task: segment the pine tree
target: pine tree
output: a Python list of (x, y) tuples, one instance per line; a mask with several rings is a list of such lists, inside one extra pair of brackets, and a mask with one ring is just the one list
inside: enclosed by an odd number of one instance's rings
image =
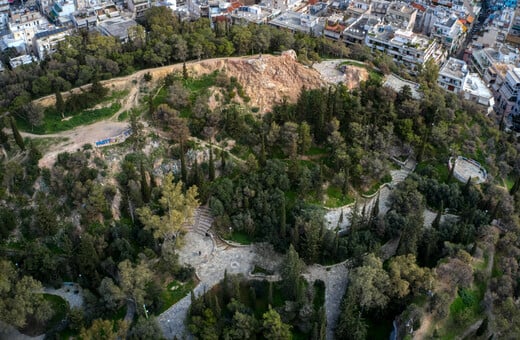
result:
[(18, 145), (23, 152), (25, 149), (25, 144), (23, 139), (16, 125), (14, 118), (11, 115), (10, 119), (10, 123), (12, 130), (13, 136), (17, 145)]
[(212, 183), (214, 181), (215, 177), (215, 168), (214, 164), (212, 147), (210, 145), (209, 156), (209, 179)]

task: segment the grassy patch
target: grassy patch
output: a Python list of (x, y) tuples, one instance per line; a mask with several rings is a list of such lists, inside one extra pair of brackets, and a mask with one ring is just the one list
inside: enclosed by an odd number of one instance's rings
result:
[(193, 290), (195, 286), (195, 281), (191, 280), (183, 284), (175, 280), (168, 284), (165, 290), (161, 294), (163, 304), (159, 312), (160, 313), (164, 312), (174, 304), (189, 294)]
[(207, 89), (213, 86), (215, 86), (216, 82), (216, 78), (218, 73), (216, 70), (215, 72), (208, 74), (203, 75), (197, 78), (187, 78), (189, 79), (183, 81), (184, 86), (190, 90), (191, 92), (195, 92), (196, 93)]
[(262, 267), (255, 265), (253, 270), (252, 273), (253, 274), (257, 274), (272, 275), (273, 273), (273, 272)]
[(334, 186), (329, 186), (326, 191), (327, 197), (327, 199), (325, 203), (325, 206), (333, 208), (335, 208), (347, 205), (354, 202), (356, 200), (352, 197), (347, 195), (343, 195), (341, 189)]
[(251, 244), (253, 240), (252, 239), (249, 235), (244, 232), (238, 231), (233, 231), (233, 233), (231, 235), (231, 241), (236, 242), (240, 244), (246, 245)]
[(504, 187), (509, 191), (510, 190), (511, 190), (514, 185), (515, 182), (513, 178), (507, 177), (502, 179)]
[(322, 148), (314, 146), (310, 148), (309, 149), (309, 150), (304, 154), (308, 156), (325, 155), (327, 152), (328, 151), (324, 148)]
[(53, 133), (70, 130), (76, 127), (93, 123), (110, 117), (116, 113), (122, 106), (118, 103), (111, 104), (111, 106), (92, 110), (85, 110), (77, 114), (67, 117), (65, 121), (62, 119), (60, 114), (56, 112), (54, 108), (49, 108), (46, 110), (42, 125), (37, 127), (31, 128), (26, 121), (19, 119), (16, 121), (20, 130), (30, 132), (36, 134), (44, 134)]
[(168, 95), (168, 89), (164, 86), (160, 88), (160, 89), (157, 93), (153, 99), (153, 103), (156, 108), (158, 105), (166, 103), (166, 99)]
[(129, 117), (129, 113), (130, 115), (129, 111), (125, 111), (123, 112), (119, 115), (117, 119), (119, 122), (127, 120)]
[(325, 303), (325, 286), (322, 282), (320, 283), (319, 281), (315, 281), (314, 284), (314, 295), (313, 304), (315, 311), (319, 311), (319, 310)]
[(467, 328), (466, 327), (476, 321), (480, 315), (481, 311), (480, 302), (482, 299), (485, 289), (486, 288), (478, 287), (474, 290), (470, 289), (459, 289), (458, 296), (454, 299), (449, 308), (450, 312), (448, 317), (444, 326), (440, 328), (444, 331), (442, 334), (442, 339), (453, 339)]
[(350, 60), (342, 62), (341, 61), (340, 65), (356, 66), (357, 67), (367, 68), (367, 65), (361, 62), (354, 61)]
[(370, 188), (370, 189), (365, 192), (364, 195), (371, 195), (375, 194), (384, 183), (390, 183), (392, 180), (392, 178), (390, 174), (386, 174), (381, 180), (374, 183)]
[(62, 297), (55, 295), (47, 294), (43, 294), (44, 299), (50, 303), (54, 314), (52, 318), (47, 322), (46, 329), (49, 330), (56, 326), (59, 322), (65, 318), (68, 312), (69, 308), (68, 303)]
[(421, 173), (431, 177), (437, 180), (442, 183), (446, 183), (449, 175), (449, 171), (447, 163), (441, 162), (443, 163), (435, 162), (422, 162), (417, 165), (416, 170), (417, 173)]
[(126, 314), (127, 309), (126, 304), (122, 306), (116, 311), (116, 312), (111, 315), (108, 316), (107, 319), (110, 320), (114, 321), (119, 320), (123, 320)]

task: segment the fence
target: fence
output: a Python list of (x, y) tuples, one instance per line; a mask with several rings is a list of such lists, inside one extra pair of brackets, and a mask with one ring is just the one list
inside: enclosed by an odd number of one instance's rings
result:
[(95, 142), (95, 146), (98, 147), (103, 147), (120, 143), (124, 142), (131, 134), (131, 129), (127, 129), (120, 134), (116, 136), (100, 140)]

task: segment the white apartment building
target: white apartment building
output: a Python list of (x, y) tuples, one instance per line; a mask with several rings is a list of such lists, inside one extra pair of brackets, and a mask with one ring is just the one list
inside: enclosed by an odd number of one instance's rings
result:
[(12, 34), (15, 41), (22, 41), (27, 47), (31, 48), (33, 44), (33, 38), (37, 32), (46, 30), (49, 25), (48, 21), (37, 11), (27, 11), (23, 12), (17, 13), (12, 13), (8, 26)]
[(469, 73), (467, 65), (465, 61), (453, 58), (449, 58), (447, 62), (443, 65), (439, 72), (438, 81), (439, 86), (446, 90), (457, 94), (463, 91), (464, 85), (466, 83), (466, 79)]
[(511, 65), (507, 65), (508, 70), (507, 70), (505, 78), (503, 82), (498, 89), (498, 93), (497, 93), (495, 110), (498, 114), (507, 116), (511, 113), (518, 112), (518, 96), (520, 89), (520, 68), (514, 67)]
[(412, 32), (399, 29), (395, 30), (391, 25), (377, 24), (370, 28), (365, 39), (365, 44), (373, 50), (378, 50), (392, 56), (395, 62), (405, 66), (413, 73), (417, 71), (417, 66), (422, 65), (430, 59), (434, 59), (437, 63), (441, 63), (445, 58), (445, 53), (441, 46), (437, 43), (435, 39), (431, 39), (425, 36), (419, 35)]
[(450, 16), (450, 17), (442, 19), (436, 22), (435, 23), (432, 32), (432, 36), (437, 37), (445, 47), (449, 54), (454, 53), (459, 48), (462, 41), (464, 28), (462, 23), (458, 19), (456, 16)]
[(149, 0), (127, 0), (127, 5), (129, 10), (133, 12), (135, 18), (136, 17), (140, 17), (145, 14), (144, 13), (145, 11), (151, 7), (151, 1)]
[(9, 0), (0, 0), (0, 30), (4, 30), (7, 29), (9, 14), (10, 7), (9, 6)]
[(495, 102), (492, 92), (490, 90), (478, 75), (477, 73), (471, 73), (467, 75), (463, 88), (464, 99), (475, 102), (485, 107), (487, 111), (487, 114), (490, 114), (493, 110)]
[(58, 28), (58, 29), (40, 32), (35, 35), (33, 41), (33, 49), (36, 56), (42, 61), (46, 56), (50, 55), (56, 51), (57, 46), (59, 42), (64, 40), (66, 36), (70, 35), (70, 31), (66, 28)]

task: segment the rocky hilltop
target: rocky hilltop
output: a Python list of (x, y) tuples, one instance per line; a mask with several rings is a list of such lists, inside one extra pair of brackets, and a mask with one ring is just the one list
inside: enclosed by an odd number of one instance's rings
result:
[(286, 51), (279, 56), (265, 55), (258, 55), (254, 57), (210, 60), (190, 65), (189, 69), (198, 74), (208, 73), (217, 70), (225, 72), (230, 77), (235, 77), (244, 88), (245, 93), (251, 98), (250, 105), (259, 108), (261, 113), (269, 110), (273, 104), (281, 102), (285, 98), (291, 102), (296, 101), (302, 87), (311, 88), (318, 88), (326, 84), (319, 72), (311, 68), (305, 66), (297, 62), (295, 51)]
[[(187, 63), (188, 72), (192, 75), (208, 74), (217, 70), (224, 72), (230, 77), (235, 77), (243, 87), (245, 92), (250, 98), (249, 106), (259, 108), (259, 113), (265, 113), (275, 104), (280, 102), (285, 98), (290, 102), (295, 102), (303, 86), (309, 89), (318, 88), (329, 83), (343, 82), (350, 89), (358, 86), (361, 80), (366, 80), (368, 75), (365, 69), (349, 66), (348, 71), (344, 74), (335, 69), (337, 65), (325, 66), (326, 70), (317, 70), (298, 63), (295, 51), (289, 50), (278, 56), (270, 55), (260, 55), (240, 57), (221, 58), (190, 62)], [(167, 75), (172, 72), (182, 72), (182, 64), (176, 64), (152, 69), (142, 70), (128, 76), (102, 81), (103, 85), (113, 90), (129, 89), (131, 94), (133, 89), (143, 83), (143, 78), (146, 73), (151, 73), (153, 85), (157, 85)], [(37, 100), (38, 104), (45, 106), (55, 105), (55, 96), (51, 95)], [(339, 73), (341, 79), (332, 81), (327, 77), (326, 73)], [(66, 98), (69, 92), (66, 92), (62, 94)], [(79, 92), (79, 87), (71, 92)], [(87, 88), (91, 85), (87, 85), (82, 88)], [(325, 65), (331, 62), (324, 62)]]

